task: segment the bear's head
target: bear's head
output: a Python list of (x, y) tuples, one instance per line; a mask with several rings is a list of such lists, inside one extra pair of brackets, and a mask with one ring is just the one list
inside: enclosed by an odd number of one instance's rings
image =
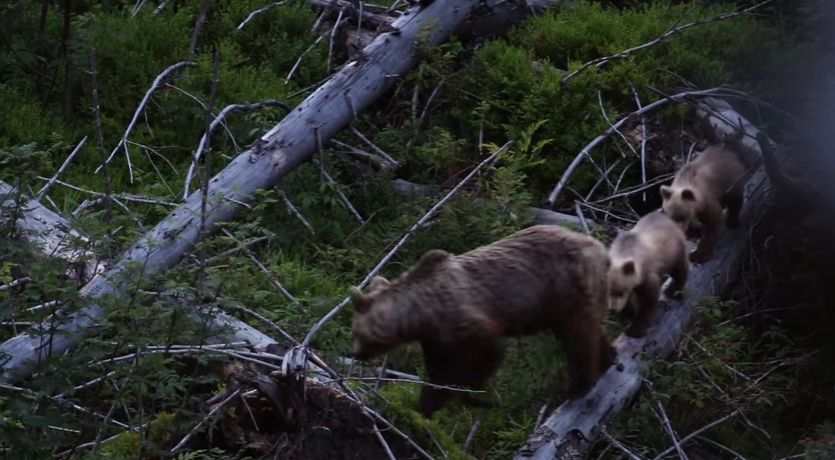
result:
[(350, 297), (354, 308), (354, 313), (352, 321), (353, 343), (352, 354), (359, 359), (365, 360), (378, 356), (388, 351), (395, 346), (381, 328), (387, 326), (381, 323), (379, 316), (370, 314), (372, 310), (388, 309), (392, 308), (388, 304), (392, 302), (391, 296), (386, 296), (385, 292), (392, 284), (385, 278), (378, 276), (372, 279), (367, 293), (363, 293), (356, 287), (352, 288)]
[(641, 283), (640, 270), (639, 263), (633, 259), (629, 258), (621, 260), (613, 260), (610, 266), (608, 276), (608, 306), (611, 311), (620, 312), (626, 307), (633, 289)]
[(688, 228), (697, 222), (697, 210), (699, 206), (699, 197), (696, 190), (692, 187), (671, 185), (671, 186), (662, 185), (660, 190), (663, 201), (662, 210), (666, 214), (681, 228), (683, 232), (687, 232)]

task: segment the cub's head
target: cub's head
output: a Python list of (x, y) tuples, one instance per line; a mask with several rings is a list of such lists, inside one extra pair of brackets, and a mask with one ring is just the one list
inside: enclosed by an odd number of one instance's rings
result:
[(696, 190), (690, 187), (670, 186), (662, 185), (660, 190), (663, 201), (662, 208), (663, 212), (669, 216), (682, 230), (686, 232), (689, 226), (697, 221), (696, 216), (698, 206), (699, 198)]
[(621, 312), (626, 306), (633, 289), (641, 282), (640, 278), (638, 262), (633, 259), (624, 259), (622, 260), (613, 260), (609, 269), (608, 280), (608, 306), (611, 311)]
[(378, 276), (371, 281), (368, 293), (363, 293), (357, 287), (352, 288), (350, 297), (354, 308), (354, 313), (352, 321), (353, 343), (352, 355), (360, 359), (369, 359), (383, 354), (398, 344), (392, 343), (391, 336), (386, 329), (395, 326), (387, 323), (378, 315), (370, 314), (372, 310), (390, 309), (391, 296), (381, 295), (390, 287), (390, 283), (387, 279)]

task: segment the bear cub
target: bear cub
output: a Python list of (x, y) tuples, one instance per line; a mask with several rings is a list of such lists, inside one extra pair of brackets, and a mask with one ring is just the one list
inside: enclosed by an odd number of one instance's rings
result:
[[(438, 385), (483, 389), (502, 361), (504, 352), (503, 338), (551, 331), (565, 345), (573, 395), (585, 393), (614, 360), (616, 353), (607, 336), (602, 323), (606, 314), (606, 293), (609, 258), (606, 248), (596, 239), (554, 226), (539, 225), (527, 228), (489, 245), (458, 255), (439, 250), (428, 251), (417, 264), (396, 280), (391, 282), (381, 277), (374, 278), (367, 293), (352, 289), (354, 353), (360, 359), (372, 358), (404, 343), (421, 342), (428, 382)], [(455, 393), (448, 389), (423, 386), (417, 408), (428, 419)], [(469, 397), (468, 403), (478, 403)]]
[(662, 210), (668, 215), (686, 232), (690, 226), (702, 225), (702, 233), (697, 248), (691, 255), (690, 260), (699, 264), (711, 259), (722, 225), (722, 210), (726, 209), (726, 224), (728, 228), (737, 228), (739, 221), (739, 214), (743, 201), (745, 168), (736, 154), (724, 146), (715, 145), (707, 148), (678, 171), (671, 185), (659, 188), (663, 201)]
[(686, 283), (689, 272), (688, 249), (684, 233), (668, 216), (659, 211), (654, 211), (640, 219), (630, 231), (620, 232), (610, 246), (609, 253), (611, 260), (608, 282), (609, 286), (609, 309), (619, 313), (629, 306), (633, 311), (635, 319), (625, 333), (631, 337), (645, 337), (648, 328), (655, 323), (659, 295), (664, 277), (670, 275), (672, 280), (665, 293), (670, 297), (679, 296)]

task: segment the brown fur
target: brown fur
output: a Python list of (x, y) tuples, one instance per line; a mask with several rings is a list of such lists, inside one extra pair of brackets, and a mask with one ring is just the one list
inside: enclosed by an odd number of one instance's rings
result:
[(689, 270), (686, 239), (681, 229), (666, 215), (658, 210), (642, 217), (630, 231), (620, 233), (610, 246), (609, 252), (611, 263), (608, 280), (609, 284), (609, 309), (616, 311), (622, 311), (628, 302), (636, 308), (636, 316), (626, 334), (633, 337), (643, 337), (656, 318), (658, 299), (664, 277), (668, 275), (672, 276), (672, 281), (666, 292), (670, 297), (679, 295), (685, 286)]
[[(593, 238), (553, 226), (533, 226), (491, 244), (460, 255), (454, 255), (438, 250), (429, 251), (412, 269), (393, 282), (378, 278), (366, 295), (355, 290), (353, 294), (355, 313), (353, 318), (354, 354), (361, 358), (370, 358), (401, 344), (417, 341), (422, 344), (429, 382), (436, 384), (483, 388), (501, 362), (504, 352), (503, 337), (533, 334), (545, 330), (552, 331), (563, 343), (568, 353), (569, 371), (574, 379), (573, 394), (584, 393), (613, 361), (615, 353), (605, 333), (602, 322), (606, 313), (606, 276), (610, 260), (605, 247)], [(418, 409), (428, 417), (442, 407), (451, 394), (448, 390), (423, 387)]]
[(663, 210), (686, 232), (691, 225), (700, 224), (703, 231), (697, 249), (690, 255), (693, 262), (705, 262), (712, 256), (722, 225), (722, 211), (725, 207), (727, 211), (726, 224), (730, 229), (738, 226), (739, 214), (743, 201), (744, 180), (744, 167), (735, 153), (723, 146), (711, 146), (699, 154), (697, 158), (685, 165), (679, 170), (670, 186), (662, 186)]

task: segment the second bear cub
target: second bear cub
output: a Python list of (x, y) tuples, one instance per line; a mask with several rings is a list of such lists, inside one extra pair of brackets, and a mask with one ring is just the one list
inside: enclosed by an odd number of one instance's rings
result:
[(688, 227), (698, 223), (702, 226), (703, 232), (697, 248), (691, 256), (691, 260), (698, 263), (705, 262), (711, 257), (722, 226), (722, 209), (727, 208), (726, 226), (734, 229), (738, 224), (740, 210), (743, 202), (744, 183), (743, 178), (745, 170), (737, 155), (725, 147), (717, 145), (709, 147), (699, 154), (697, 158), (683, 166), (677, 173), (671, 185), (660, 187), (663, 203), (663, 211), (667, 214), (686, 232)]
[(685, 286), (689, 271), (689, 265), (686, 240), (683, 231), (666, 215), (659, 211), (654, 211), (640, 219), (630, 231), (620, 233), (612, 243), (609, 250), (611, 265), (609, 272), (609, 310), (621, 312), (629, 303), (636, 311), (632, 325), (627, 329), (626, 334), (632, 337), (643, 337), (654, 321), (661, 287), (665, 276), (669, 275), (673, 278), (667, 292), (669, 296), (677, 295)]

